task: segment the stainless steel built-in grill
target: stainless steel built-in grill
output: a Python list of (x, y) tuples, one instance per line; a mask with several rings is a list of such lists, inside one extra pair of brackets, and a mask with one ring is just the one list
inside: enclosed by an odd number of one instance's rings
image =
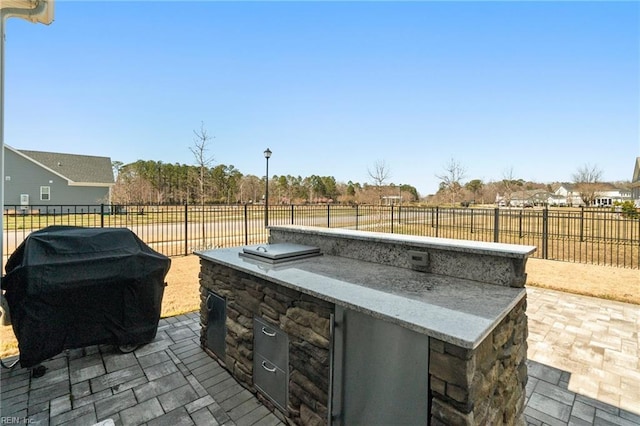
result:
[(318, 247), (289, 243), (280, 243), (276, 244), (267, 244), (247, 246), (242, 249), (241, 256), (274, 264), (295, 260), (303, 259), (321, 255), (320, 248)]

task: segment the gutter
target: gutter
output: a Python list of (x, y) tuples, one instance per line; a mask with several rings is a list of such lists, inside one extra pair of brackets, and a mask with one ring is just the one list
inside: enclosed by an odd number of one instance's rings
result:
[(34, 23), (42, 22), (41, 23), (49, 24), (52, 22), (53, 14), (51, 14), (51, 19), (47, 22), (41, 20), (41, 14), (46, 10), (48, 1), (53, 7), (53, 0), (31, 0), (30, 3), (36, 6), (32, 8), (26, 8), (12, 7), (0, 8), (1, 19), (5, 20), (12, 17), (19, 17)]

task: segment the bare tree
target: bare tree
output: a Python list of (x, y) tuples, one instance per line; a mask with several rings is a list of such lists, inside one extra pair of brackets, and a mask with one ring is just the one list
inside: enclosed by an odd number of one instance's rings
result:
[(434, 175), (441, 181), (440, 186), (443, 190), (449, 193), (451, 197), (451, 203), (454, 204), (462, 191), (463, 187), (460, 181), (465, 178), (466, 169), (458, 162), (452, 158), (451, 159), (444, 168), (445, 173), (438, 175)]
[(111, 188), (111, 199), (114, 204), (143, 204), (150, 203), (153, 197), (154, 191), (153, 185), (147, 180), (134, 172), (129, 170), (121, 169), (121, 171), (118, 175), (115, 185)]
[[(504, 170), (502, 175), (503, 179), (500, 183), (500, 189), (503, 193), (503, 198), (507, 207), (510, 207), (513, 193), (523, 186), (525, 180), (521, 179), (516, 179), (513, 171), (513, 167)], [(524, 207), (524, 200), (523, 205)]]
[(251, 203), (257, 202), (259, 195), (263, 189), (263, 184), (257, 176), (253, 175), (246, 175), (241, 178), (240, 187), (240, 200), (242, 204), (246, 202)]
[(193, 130), (194, 136), (194, 146), (189, 148), (196, 160), (197, 165), (199, 168), (199, 174), (198, 181), (199, 187), (202, 218), (202, 230), (201, 228), (203, 242), (206, 246), (206, 230), (204, 217), (205, 193), (205, 173), (215, 158), (212, 156), (208, 156), (207, 154), (209, 142), (213, 139), (208, 133), (202, 121), (201, 126), (199, 130)]
[(599, 194), (601, 183), (602, 171), (595, 165), (585, 164), (579, 168), (572, 176), (575, 186), (576, 191), (578, 191), (582, 200), (586, 206), (593, 205), (595, 199)]
[(194, 136), (194, 146), (189, 148), (193, 154), (200, 171), (198, 181), (199, 185), (201, 206), (205, 204), (205, 173), (212, 163), (215, 157), (209, 156), (207, 154), (209, 142), (213, 139), (208, 133), (202, 121), (201, 126), (199, 130), (193, 130)]
[(391, 177), (391, 172), (389, 167), (385, 160), (379, 160), (375, 162), (373, 169), (367, 169), (368, 173), (374, 184), (376, 188), (378, 196), (378, 202), (381, 203), (381, 197), (382, 187), (386, 184), (387, 180)]

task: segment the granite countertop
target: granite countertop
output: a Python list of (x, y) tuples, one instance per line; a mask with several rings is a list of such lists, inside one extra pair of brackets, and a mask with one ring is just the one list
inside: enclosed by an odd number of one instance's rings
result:
[(326, 255), (274, 265), (240, 256), (242, 247), (195, 252), (200, 258), (235, 269), (344, 307), (395, 323), (412, 330), (469, 349), (475, 348), (526, 294), (525, 289), (493, 285), (470, 280), (419, 272), (414, 270), (340, 257)]

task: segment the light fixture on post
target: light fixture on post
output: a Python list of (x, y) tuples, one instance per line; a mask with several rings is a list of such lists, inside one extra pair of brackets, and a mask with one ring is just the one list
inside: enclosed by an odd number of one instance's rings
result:
[(268, 226), (268, 216), (269, 210), (268, 212), (269, 190), (269, 166), (268, 168), (269, 161), (269, 157), (270, 159), (272, 153), (268, 147), (264, 152), (264, 156), (266, 160), (266, 173), (265, 178), (266, 176), (265, 195), (265, 215), (264, 213), (265, 221), (265, 228), (269, 227)]

